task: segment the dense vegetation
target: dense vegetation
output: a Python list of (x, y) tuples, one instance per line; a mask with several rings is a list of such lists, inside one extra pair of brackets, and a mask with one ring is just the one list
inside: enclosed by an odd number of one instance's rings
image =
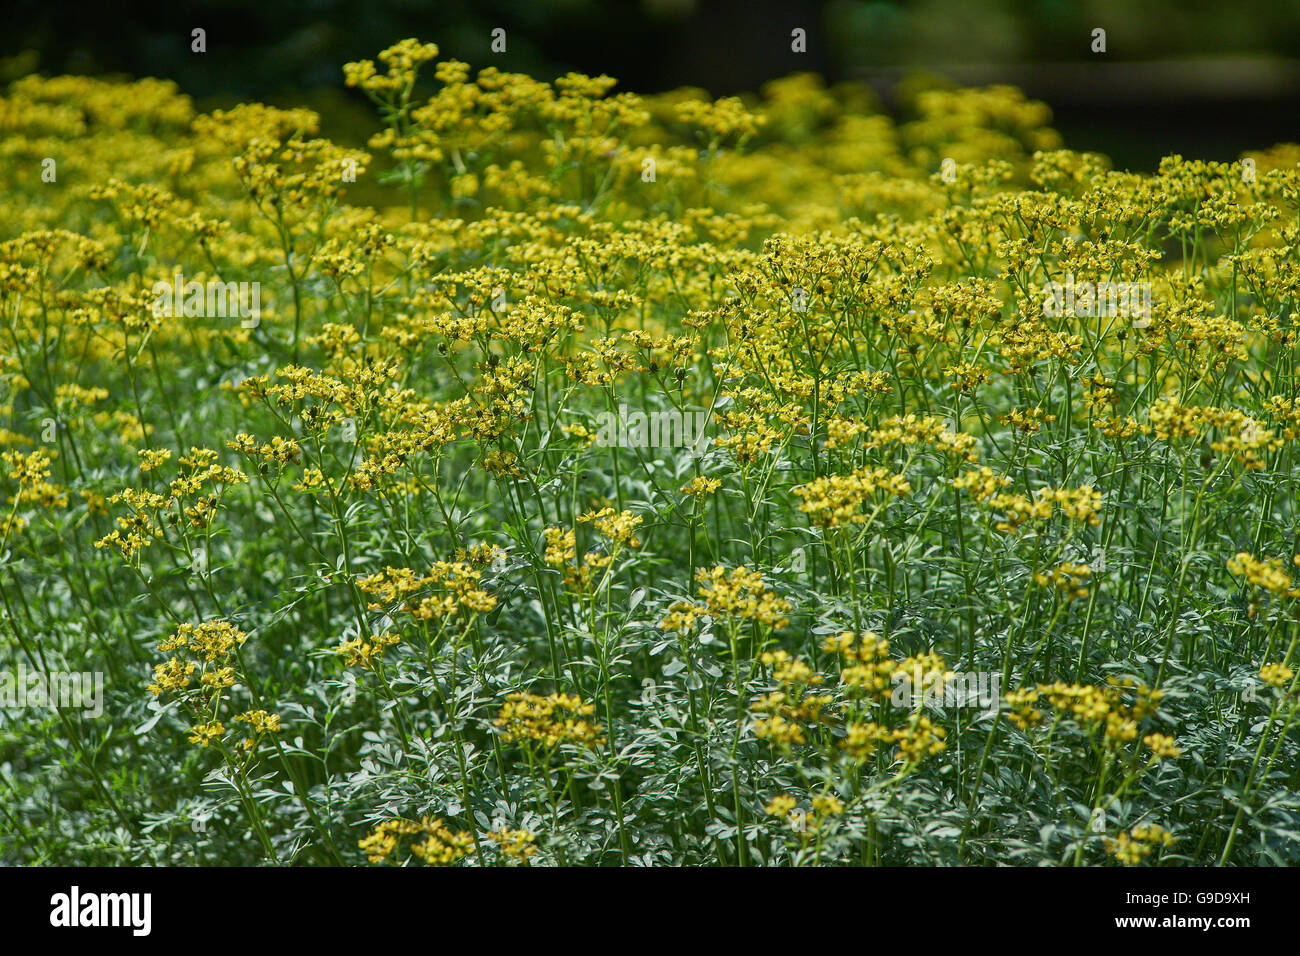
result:
[[(0, 100), (0, 354), (4, 519), (0, 532), (0, 670), (103, 675), (102, 706), (0, 710), (0, 858), (9, 863), (912, 864), (1267, 864), (1300, 862), (1297, 744), (1297, 344), (1300, 148), (1282, 145), (1234, 166), (1169, 157), (1154, 176), (1112, 171), (1104, 157), (1061, 150), (1046, 107), (1007, 89), (914, 89), (907, 122), (876, 112), (867, 92), (792, 75), (752, 100), (613, 94), (609, 77), (539, 80), (437, 59), (435, 46), (406, 41), (344, 72), (376, 105), (386, 127), (364, 153), (317, 138), (317, 115), (253, 104), (200, 116), (168, 82), (23, 77)], [(1138, 312), (1101, 293), (1057, 301), (1051, 289), (1144, 289)], [(390, 199), (373, 208), (346, 201), (367, 180)]]

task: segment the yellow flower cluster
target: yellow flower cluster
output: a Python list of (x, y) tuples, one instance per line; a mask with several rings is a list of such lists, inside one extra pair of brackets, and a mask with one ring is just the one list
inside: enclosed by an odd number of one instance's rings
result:
[[(1000, 531), (1017, 532), (1027, 523), (1049, 521), (1058, 510), (1070, 521), (1092, 526), (1100, 525), (1099, 515), (1102, 505), (1102, 494), (1086, 484), (1076, 489), (1046, 487), (1037, 489), (1032, 496), (1009, 493), (999, 493), (982, 500), (988, 507), (1003, 514), (1004, 518), (995, 525)], [(978, 489), (981, 493), (989, 488), (987, 480)]]
[(497, 843), (503, 853), (509, 858), (526, 861), (537, 852), (536, 834), (526, 829), (506, 829), (490, 831), (489, 837)]
[(578, 517), (578, 523), (592, 522), (600, 532), (619, 544), (634, 548), (640, 547), (641, 542), (632, 531), (643, 522), (643, 518), (628, 511), (616, 512), (611, 506)]
[(1295, 670), (1283, 663), (1276, 662), (1263, 665), (1259, 673), (1260, 678), (1266, 685), (1279, 688), (1289, 685), (1295, 677)]
[(891, 473), (888, 468), (867, 466), (845, 475), (833, 475), (822, 477), (792, 489), (793, 494), (802, 499), (799, 510), (809, 515), (814, 523), (826, 527), (836, 527), (844, 523), (866, 523), (871, 517), (861, 511), (877, 492), (899, 497), (911, 494), (912, 486), (904, 476)]
[(832, 695), (809, 693), (808, 689), (823, 682), (822, 676), (815, 673), (809, 665), (792, 657), (787, 651), (779, 650), (762, 652), (759, 659), (764, 666), (772, 668), (772, 677), (783, 689), (762, 695), (750, 705), (751, 713), (768, 715), (754, 718), (753, 727), (756, 736), (784, 747), (807, 744), (806, 726), (828, 722), (828, 715), (824, 712), (833, 700)]
[(888, 739), (897, 745), (897, 756), (907, 767), (919, 763), (928, 756), (934, 756), (946, 750), (945, 738), (947, 734), (946, 728), (933, 724), (929, 718), (922, 714), (917, 714), (908, 725), (894, 730)]
[(584, 748), (593, 748), (603, 745), (602, 726), (584, 719), (594, 713), (595, 707), (575, 695), (555, 693), (544, 697), (525, 692), (510, 693), (495, 722), (506, 741), (538, 741), (547, 752), (566, 742)]
[(247, 750), (253, 749), (264, 735), (281, 732), (281, 717), (277, 714), (273, 714), (261, 709), (252, 709), (237, 715), (233, 718), (234, 722), (247, 724), (251, 735), (243, 740), (242, 747)]
[(942, 419), (935, 416), (920, 416), (910, 413), (904, 416), (895, 416), (885, 419), (880, 427), (871, 431), (868, 447), (883, 447), (893, 444), (908, 446), (924, 444), (932, 446), (962, 461), (974, 462), (977, 456), (974, 450), (976, 443), (974, 436), (952, 430)]
[(1146, 735), (1142, 739), (1143, 743), (1152, 751), (1153, 759), (1173, 759), (1181, 756), (1182, 750), (1177, 746), (1174, 738), (1170, 736), (1156, 733)]
[(369, 640), (355, 638), (341, 642), (335, 651), (345, 657), (345, 666), (371, 669), (378, 660), (382, 658), (386, 648), (400, 643), (400, 637), (395, 634), (372, 634)]
[(210, 721), (192, 727), (188, 738), (190, 742), (205, 748), (221, 738), (227, 730), (220, 721)]
[(810, 798), (811, 811), (798, 811), (798, 802), (791, 794), (782, 794), (772, 798), (765, 806), (764, 811), (768, 816), (784, 820), (788, 826), (802, 841), (807, 842), (816, 838), (818, 832), (832, 820), (845, 812), (845, 807), (842, 801), (832, 793), (820, 793)]
[(1073, 601), (1088, 596), (1089, 590), (1088, 586), (1091, 576), (1091, 569), (1089, 565), (1066, 561), (1044, 572), (1037, 572), (1034, 576), (1035, 583), (1042, 587), (1051, 587), (1062, 591), (1067, 601)]
[(696, 573), (698, 595), (703, 599), (703, 606), (696, 605), (693, 612), (698, 615), (706, 614), (719, 618), (734, 618), (752, 620), (777, 630), (785, 627), (789, 622), (788, 615), (792, 607), (789, 601), (778, 596), (766, 586), (761, 572), (742, 565), (729, 570), (720, 565), (710, 569), (698, 569)]
[(230, 663), (237, 651), (247, 641), (247, 635), (228, 621), (214, 620), (197, 624), (183, 623), (157, 647), (161, 653), (180, 652), (194, 659), (182, 661), (180, 654), (175, 654), (167, 661), (155, 666), (153, 682), (148, 686), (150, 691), (155, 697), (165, 693), (180, 693), (188, 688), (197, 666), (201, 666), (200, 679), (205, 693), (218, 691), (235, 683), (235, 669)]
[(889, 656), (889, 643), (874, 632), (868, 631), (859, 636), (847, 631), (828, 638), (823, 642), (822, 649), (828, 652), (838, 654), (845, 662), (840, 674), (841, 683), (847, 688), (855, 689), (869, 696), (876, 695), (887, 698), (891, 695), (891, 676), (900, 668)]
[(1245, 552), (1239, 552), (1232, 558), (1228, 559), (1227, 566), (1230, 573), (1245, 578), (1250, 583), (1266, 590), (1278, 597), (1289, 599), (1300, 597), (1300, 588), (1295, 588), (1292, 576), (1282, 569), (1282, 560), (1272, 558), (1260, 560)]
[[(391, 613), (399, 608), (419, 621), (453, 618), (462, 609), (475, 613), (487, 613), (496, 607), (496, 598), (478, 586), (483, 572), (467, 561), (435, 561), (427, 575), (420, 575), (410, 568), (387, 567), (384, 571), (357, 578), (356, 585), (361, 592), (378, 596), (379, 600), (367, 604), (368, 610), (385, 610)], [(386, 640), (379, 643), (395, 644), (395, 640)]]
[(468, 854), (474, 847), (473, 837), (468, 833), (452, 830), (439, 818), (424, 816), (418, 822), (400, 818), (383, 821), (374, 827), (369, 834), (357, 843), (371, 864), (380, 864), (396, 858), (404, 847), (426, 865), (439, 866), (452, 865)]
[[(1062, 717), (1071, 716), (1085, 732), (1091, 734), (1100, 731), (1107, 747), (1116, 747), (1137, 738), (1140, 722), (1154, 713), (1165, 692), (1126, 678), (1114, 680), (1103, 687), (1059, 682), (1007, 692), (1008, 718), (1020, 729), (1025, 730), (1041, 722), (1044, 716), (1038, 705), (1044, 698)], [(1181, 754), (1172, 738), (1159, 734), (1148, 734), (1144, 741), (1157, 758), (1172, 758)], [(1130, 703), (1124, 698), (1131, 694), (1133, 699)]]
[(1107, 852), (1115, 857), (1117, 861), (1126, 866), (1138, 865), (1149, 856), (1157, 848), (1170, 846), (1174, 841), (1173, 835), (1158, 824), (1140, 824), (1127, 831), (1122, 831), (1114, 838), (1106, 838), (1104, 844)]
[(968, 470), (952, 480), (953, 488), (966, 492), (979, 502), (988, 502), (1000, 493), (1001, 489), (1011, 484), (1011, 479), (997, 474), (987, 466), (980, 466), (976, 468)]
[[(566, 586), (574, 592), (585, 593), (590, 589), (594, 573), (608, 567), (614, 559), (611, 555), (598, 552), (586, 552), (581, 562), (576, 562), (576, 530), (551, 527), (544, 530), (545, 547), (544, 560), (548, 566), (561, 568)], [(628, 541), (637, 541), (638, 547), (640, 542), (631, 535), (631, 528), (642, 519), (630, 515), (622, 525), (611, 524), (612, 509), (607, 509), (611, 513), (601, 518), (610, 528), (630, 537)]]
[(722, 480), (705, 476), (696, 476), (679, 489), (683, 494), (692, 495), (700, 498), (712, 494), (722, 487)]

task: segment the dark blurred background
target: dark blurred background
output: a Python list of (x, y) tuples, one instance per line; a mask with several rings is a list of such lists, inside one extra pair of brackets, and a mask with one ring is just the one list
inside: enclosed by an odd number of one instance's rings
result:
[[(816, 71), (832, 82), (855, 79), (870, 83), (888, 104), (900, 78), (918, 71), (942, 74), (962, 84), (1012, 83), (1050, 104), (1068, 147), (1104, 151), (1120, 166), (1149, 170), (1166, 153), (1232, 161), (1242, 150), (1300, 139), (1300, 0), (827, 0), (476, 0), (216, 0), (202, 4), (50, 2), (46, 0), (6, 0), (0, 30), (0, 58), (34, 49), (40, 73), (121, 74), (172, 78), (204, 109), (253, 98), (284, 105), (304, 102), (324, 112), (337, 127), (369, 122), (369, 107), (342, 86), (341, 66), (410, 35), (438, 43), (444, 55), (549, 79), (568, 70), (616, 76), (621, 89), (653, 93), (689, 84), (719, 95), (758, 90), (765, 81), (795, 71)], [(207, 31), (207, 53), (190, 52), (191, 29)], [(791, 30), (807, 31), (807, 53), (791, 52)], [(491, 31), (507, 30), (506, 53), (491, 53)], [(1106, 29), (1106, 53), (1092, 52), (1094, 28)], [(11, 60), (0, 69), (12, 74), (26, 65)]]

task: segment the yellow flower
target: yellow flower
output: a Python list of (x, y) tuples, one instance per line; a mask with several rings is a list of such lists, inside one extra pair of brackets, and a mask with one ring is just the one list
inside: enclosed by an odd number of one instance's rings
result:
[(854, 471), (847, 475), (834, 475), (822, 477), (792, 489), (792, 493), (804, 500), (798, 510), (811, 516), (814, 523), (829, 527), (835, 527), (845, 522), (864, 523), (870, 518), (860, 510), (878, 492), (900, 497), (911, 493), (911, 485), (904, 476), (891, 473), (887, 468), (869, 466)]
[(833, 795), (827, 794), (813, 797), (811, 803), (814, 813), (821, 817), (837, 816), (843, 814), (844, 807), (841, 801)]
[(1174, 841), (1172, 834), (1157, 823), (1134, 826), (1130, 831), (1122, 831), (1114, 838), (1107, 838), (1103, 841), (1106, 851), (1116, 858), (1122, 865), (1129, 866), (1138, 865), (1145, 859), (1159, 846), (1170, 846)]
[(594, 714), (595, 705), (583, 701), (575, 695), (556, 693), (544, 697), (524, 692), (516, 692), (508, 695), (495, 722), (506, 741), (539, 741), (548, 752), (563, 743), (571, 743), (584, 748), (593, 748), (604, 744), (601, 725), (589, 722), (585, 718)]
[(140, 459), (140, 471), (146, 471), (153, 470), (170, 459), (172, 455), (170, 449), (162, 448), (155, 449), (142, 449), (137, 452)]
[(371, 864), (384, 863), (395, 855), (403, 845), (403, 840), (410, 840), (409, 852), (427, 865), (444, 866), (455, 864), (473, 849), (474, 841), (471, 835), (462, 831), (452, 831), (441, 818), (425, 817), (418, 822), (400, 818), (384, 821), (375, 826), (369, 834), (358, 842)]
[(1293, 679), (1295, 675), (1294, 669), (1282, 663), (1270, 663), (1262, 666), (1259, 673), (1260, 678), (1266, 685), (1280, 688), (1289, 684)]
[(225, 732), (224, 726), (218, 720), (193, 726), (189, 737), (190, 743), (194, 743), (202, 747), (206, 747), (215, 740), (219, 739)]
[(1258, 560), (1248, 553), (1240, 552), (1226, 562), (1229, 572), (1235, 575), (1245, 577), (1248, 582), (1262, 588), (1279, 597), (1290, 599), (1300, 597), (1300, 590), (1295, 587), (1292, 577), (1283, 570), (1281, 559), (1272, 559)]
[(536, 834), (526, 829), (504, 829), (489, 832), (490, 838), (494, 840), (508, 857), (525, 861), (537, 852)]
[(779, 817), (786, 817), (796, 808), (797, 802), (792, 796), (783, 794), (772, 798), (765, 807), (765, 813), (770, 816)]
[(720, 565), (710, 569), (697, 569), (698, 595), (705, 600), (698, 612), (724, 618), (731, 617), (756, 620), (775, 629), (781, 629), (789, 623), (787, 615), (792, 607), (789, 601), (779, 597), (764, 584), (761, 572), (748, 570), (744, 565), (728, 570)]
[(1088, 583), (1092, 574), (1089, 565), (1066, 561), (1047, 571), (1034, 573), (1034, 581), (1041, 587), (1053, 587), (1063, 592), (1068, 602), (1089, 596)]
[(398, 635), (391, 634), (374, 634), (367, 640), (356, 638), (341, 642), (335, 651), (345, 657), (345, 666), (371, 669), (382, 656), (387, 648), (400, 642)]
[(701, 475), (693, 478), (679, 489), (682, 493), (699, 497), (712, 494), (722, 487), (722, 480)]
[(1182, 750), (1176, 746), (1175, 738), (1157, 733), (1152, 733), (1142, 738), (1144, 744), (1153, 752), (1153, 759), (1172, 759), (1181, 756)]
[(635, 548), (641, 545), (640, 539), (633, 534), (633, 530), (642, 523), (643, 518), (628, 511), (615, 512), (613, 508), (608, 507), (582, 515), (577, 519), (579, 523), (592, 522), (599, 531), (620, 544)]

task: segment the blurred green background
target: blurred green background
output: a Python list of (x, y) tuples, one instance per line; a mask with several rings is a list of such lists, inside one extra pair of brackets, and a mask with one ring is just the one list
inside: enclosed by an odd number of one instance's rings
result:
[[(758, 90), (765, 81), (795, 71), (816, 71), (832, 82), (855, 79), (870, 83), (888, 104), (898, 80), (912, 72), (938, 73), (963, 84), (1012, 83), (1050, 104), (1068, 147), (1106, 152), (1118, 165), (1149, 170), (1166, 152), (1232, 161), (1244, 150), (1300, 139), (1300, 0), (917, 0), (628, 0), (614, 3), (577, 0), (219, 0), (198, 4), (131, 3), (63, 4), (39, 0), (8, 0), (0, 49), (9, 76), (33, 66), (13, 56), (35, 50), (40, 73), (119, 74), (173, 78), (203, 109), (253, 98), (280, 104), (307, 103), (326, 115), (326, 134), (349, 140), (363, 136), (371, 111), (342, 81), (342, 63), (374, 55), (395, 40), (409, 35), (437, 42), (444, 53), (479, 67), (491, 64), (549, 79), (568, 70), (615, 75), (624, 89), (653, 93), (689, 84), (719, 95)], [(197, 26), (207, 30), (207, 53), (190, 52), (190, 31)], [(791, 29), (807, 30), (807, 53), (791, 52)], [(491, 31), (507, 30), (507, 51), (491, 53)], [(1091, 51), (1093, 29), (1106, 29), (1107, 52)]]

